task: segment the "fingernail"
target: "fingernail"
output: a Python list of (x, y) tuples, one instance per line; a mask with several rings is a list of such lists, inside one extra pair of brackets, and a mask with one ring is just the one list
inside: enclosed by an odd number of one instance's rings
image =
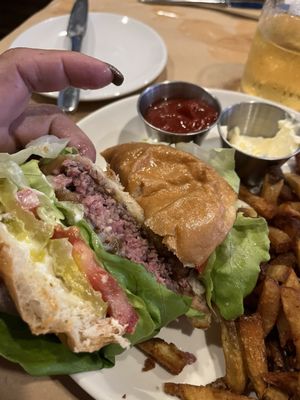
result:
[(119, 86), (123, 83), (124, 79), (124, 77), (122, 73), (115, 67), (112, 65), (107, 63), (113, 75), (113, 78), (112, 83), (117, 86)]

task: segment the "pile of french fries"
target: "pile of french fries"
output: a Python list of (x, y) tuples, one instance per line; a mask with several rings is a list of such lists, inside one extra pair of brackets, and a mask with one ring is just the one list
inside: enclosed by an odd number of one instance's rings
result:
[(255, 290), (245, 300), (245, 314), (234, 321), (226, 321), (220, 318), (221, 338), (226, 368), (225, 376), (205, 386), (198, 386), (185, 384), (165, 383), (164, 391), (183, 400), (239, 400), (253, 398), (268, 400), (300, 400), (300, 394), (300, 221), (300, 157), (296, 157), (295, 172), (285, 174), (277, 167), (273, 167), (265, 176), (261, 189), (255, 193), (244, 186), (240, 188), (239, 198), (249, 205), (242, 208), (242, 212), (251, 217), (262, 216), (268, 221), (270, 244), (270, 261), (261, 266), (261, 272)]

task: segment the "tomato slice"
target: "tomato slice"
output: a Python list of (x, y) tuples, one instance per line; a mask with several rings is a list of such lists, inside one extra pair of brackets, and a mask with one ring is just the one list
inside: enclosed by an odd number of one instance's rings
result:
[(75, 261), (79, 268), (86, 276), (94, 290), (100, 292), (103, 299), (108, 305), (108, 314), (117, 320), (122, 326), (126, 326), (126, 333), (133, 333), (138, 320), (138, 315), (132, 306), (129, 302), (127, 297), (123, 290), (114, 277), (113, 277), (104, 269), (96, 258), (94, 253), (86, 243), (81, 239), (79, 230), (77, 227), (73, 227), (65, 229), (59, 226), (55, 228), (53, 239), (67, 238), (73, 246), (72, 254)]

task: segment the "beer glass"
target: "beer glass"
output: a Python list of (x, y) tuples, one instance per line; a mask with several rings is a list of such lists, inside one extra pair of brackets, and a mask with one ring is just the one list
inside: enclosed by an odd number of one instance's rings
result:
[(266, 0), (258, 24), (246, 64), (241, 83), (241, 89), (246, 93), (279, 102), (300, 112), (300, 0)]

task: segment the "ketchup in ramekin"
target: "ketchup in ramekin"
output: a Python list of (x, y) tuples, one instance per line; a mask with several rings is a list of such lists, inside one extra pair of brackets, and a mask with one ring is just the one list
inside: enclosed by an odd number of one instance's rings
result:
[(152, 125), (167, 132), (187, 133), (200, 131), (209, 127), (218, 119), (219, 111), (211, 105), (200, 99), (176, 98), (162, 98), (151, 104), (150, 104), (146, 110), (144, 118)]
[(144, 124), (147, 136), (154, 142), (164, 142), (172, 144), (176, 143), (192, 141), (200, 145), (220, 118), (221, 112), (221, 105), (217, 98), (200, 86), (190, 82), (178, 81), (165, 81), (148, 86), (139, 96), (137, 102), (137, 112)]

